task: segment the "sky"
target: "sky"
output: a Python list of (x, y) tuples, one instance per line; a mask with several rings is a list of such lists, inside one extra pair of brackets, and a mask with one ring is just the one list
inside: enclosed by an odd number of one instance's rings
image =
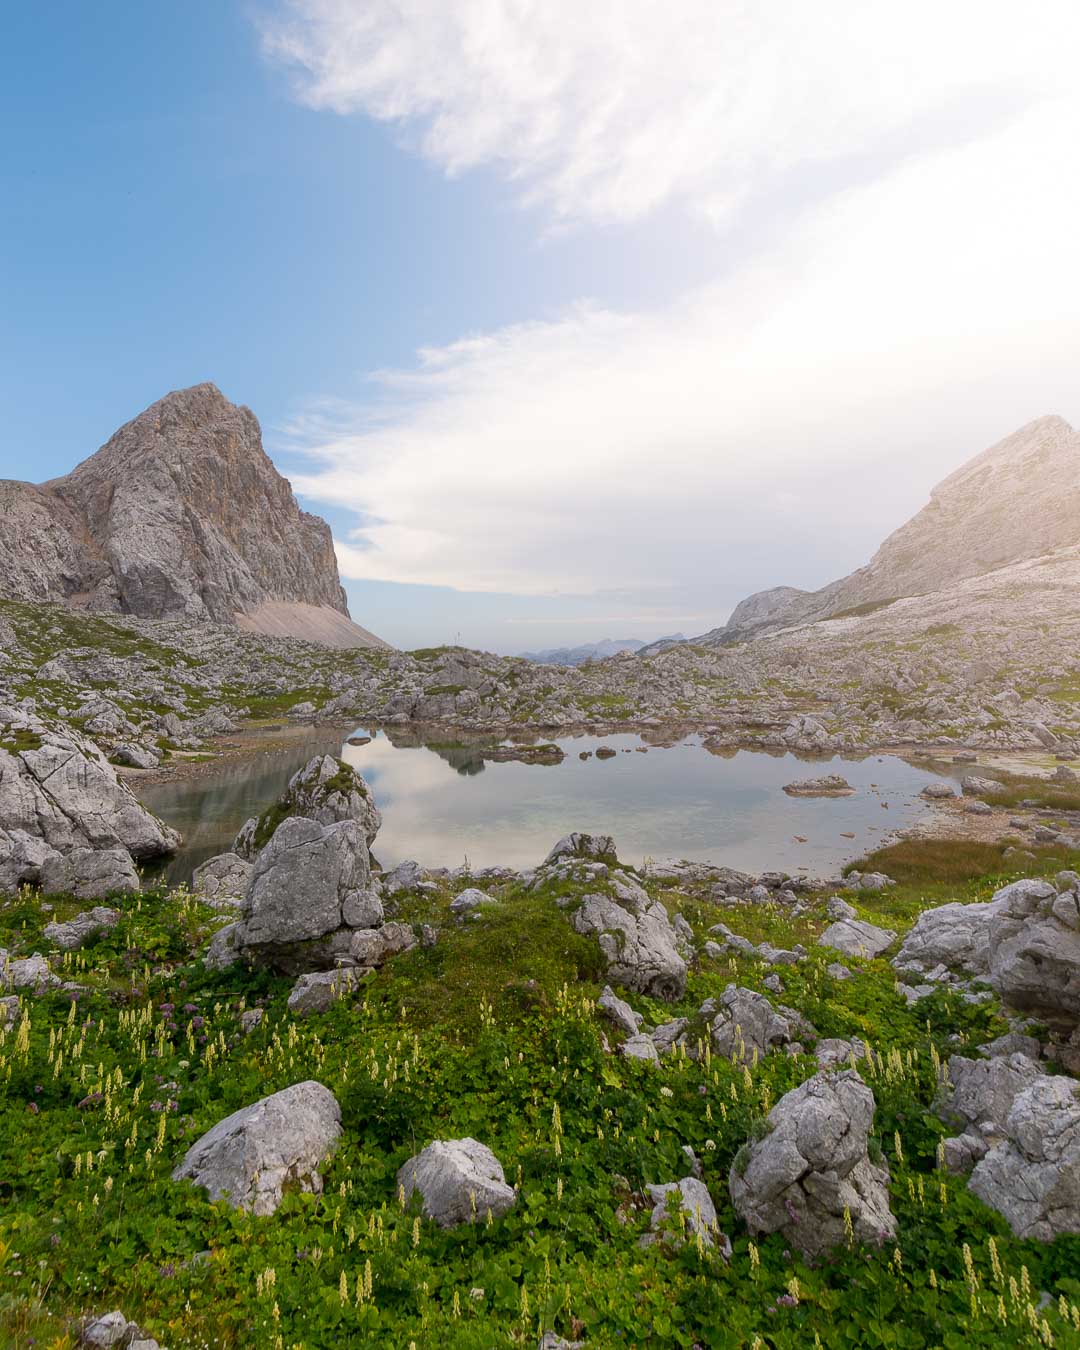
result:
[(1052, 412), (1080, 422), (1079, 83), (1080, 8), (1071, 0), (1008, 2), (668, 0), (160, 0), (47, 0), (7, 8), (0, 57), (0, 476), (40, 481), (66, 472), (165, 391), (209, 379), (260, 417), (266, 448), (307, 506), (330, 521), (354, 618), (404, 648), (453, 641), (504, 652), (715, 627), (747, 593), (780, 583), (815, 588), (861, 565), (949, 471), (1033, 418)]

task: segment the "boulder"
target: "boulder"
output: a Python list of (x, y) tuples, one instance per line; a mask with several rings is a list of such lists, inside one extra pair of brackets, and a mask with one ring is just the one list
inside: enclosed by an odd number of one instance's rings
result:
[(397, 1174), (398, 1186), (404, 1190), (407, 1201), (417, 1191), (421, 1197), (423, 1213), (442, 1227), (447, 1228), (470, 1222), (485, 1222), (489, 1211), (493, 1218), (501, 1217), (515, 1204), (517, 1192), (506, 1183), (502, 1168), (491, 1149), (469, 1137), (457, 1140), (435, 1141), (405, 1163)]
[(1002, 889), (994, 897), (994, 912), (989, 921), (988, 940), (990, 981), (1006, 1004), (1051, 1020), (1062, 1020), (1075, 1027), (1080, 1021), (1080, 895), (1071, 888), (1059, 892), (1048, 882), (1025, 879)]
[(634, 1012), (626, 1002), (615, 995), (610, 986), (605, 986), (597, 1002), (597, 1006), (614, 1024), (618, 1029), (631, 1036), (636, 1035), (643, 1019), (641, 1015)]
[(243, 909), (238, 945), (242, 953), (268, 966), (288, 972), (333, 967), (335, 951), (328, 939), (346, 926), (342, 911), (347, 899), (370, 885), (370, 864), (366, 841), (356, 821), (348, 820), (324, 826), (308, 818), (292, 817), (281, 823), (255, 862)]
[(1006, 1123), (1007, 1139), (996, 1146), (975, 1166), (968, 1189), (1004, 1216), (1016, 1236), (1049, 1242), (1062, 1233), (1080, 1233), (1080, 1088), (1073, 1078), (1041, 1075), (1015, 1098)]
[(203, 963), (206, 969), (217, 972), (223, 971), (240, 960), (239, 942), (242, 926), (238, 921), (224, 926), (213, 935), (203, 959)]
[(110, 1350), (114, 1346), (120, 1350), (161, 1350), (158, 1342), (144, 1333), (136, 1323), (129, 1321), (121, 1311), (113, 1311), (87, 1321), (79, 1333), (79, 1345), (92, 1350)]
[(846, 956), (872, 958), (879, 956), (895, 941), (896, 933), (890, 930), (886, 930), (864, 920), (849, 918), (842, 918), (831, 924), (818, 938), (818, 944), (835, 950)]
[(141, 806), (96, 745), (71, 727), (51, 727), (37, 721), (32, 728), (39, 744), (16, 752), (0, 749), (0, 821), (6, 831), (20, 830), (43, 841), (60, 853), (76, 848), (123, 849), (136, 859), (171, 853), (179, 844), (180, 836)]
[(0, 949), (0, 988), (16, 990), (26, 990), (36, 993), (59, 986), (62, 982), (52, 971), (46, 958), (37, 952), (26, 958), (12, 959), (7, 951)]
[(300, 976), (290, 992), (287, 1002), (288, 1010), (299, 1017), (327, 1011), (333, 1004), (349, 995), (359, 982), (358, 972), (350, 967), (336, 970), (311, 972)]
[(173, 1180), (188, 1180), (206, 1189), (213, 1202), (225, 1197), (233, 1207), (261, 1216), (273, 1214), (281, 1204), (286, 1186), (295, 1185), (304, 1191), (321, 1193), (323, 1183), (317, 1167), (334, 1151), (341, 1133), (340, 1108), (334, 1095), (319, 1082), (305, 1081), (273, 1094), (226, 1117), (194, 1143), (173, 1174)]
[(79, 900), (97, 899), (120, 894), (139, 894), (141, 883), (130, 854), (122, 848), (107, 849), (75, 848), (64, 854), (54, 854), (43, 863), (40, 870), (39, 885), (42, 891), (51, 894), (69, 894)]
[[(713, 1248), (718, 1234), (718, 1218), (710, 1193), (702, 1180), (692, 1175), (678, 1181), (661, 1184), (647, 1184), (646, 1190), (653, 1205), (649, 1232), (642, 1237), (639, 1245), (645, 1249), (660, 1240), (679, 1247), (686, 1239), (701, 1243), (704, 1247)], [(666, 1220), (683, 1215), (685, 1239), (677, 1233), (663, 1232), (662, 1227)], [(730, 1259), (731, 1247), (729, 1239), (720, 1233), (721, 1253), (725, 1259)]]
[(232, 851), (210, 858), (194, 870), (191, 886), (192, 893), (215, 907), (241, 907), (250, 884), (253, 868), (252, 863)]
[(798, 1042), (804, 1037), (811, 1039), (817, 1037), (814, 1028), (795, 1010), (783, 1006), (775, 1007), (764, 995), (729, 983), (719, 1000), (719, 1006), (711, 1024), (711, 1034), (714, 1051), (726, 1058), (742, 1062), (763, 1057), (771, 1051)]
[(974, 977), (985, 977), (989, 970), (989, 923), (994, 911), (993, 903), (952, 903), (922, 912), (903, 940), (892, 965), (898, 970), (924, 974), (943, 966), (950, 970)]
[(470, 887), (459, 893), (451, 903), (450, 908), (453, 913), (459, 915), (466, 914), (477, 909), (481, 905), (499, 903), (484, 892), (474, 887)]
[(54, 946), (64, 951), (77, 950), (99, 933), (114, 928), (121, 918), (119, 910), (98, 906), (63, 923), (53, 922), (45, 926), (42, 936)]
[(360, 827), (366, 844), (371, 845), (381, 825), (381, 817), (368, 784), (350, 765), (329, 755), (315, 757), (293, 775), (285, 791), (270, 808), (257, 819), (247, 821), (234, 841), (233, 852), (250, 861), (269, 843), (276, 830), (287, 818), (301, 817), (326, 826), (352, 820)]
[(659, 1054), (656, 1046), (651, 1037), (645, 1034), (637, 1033), (628, 1037), (619, 1047), (620, 1054), (625, 1058), (642, 1060), (648, 1062), (658, 1062)]
[(823, 1038), (814, 1046), (814, 1055), (820, 1069), (847, 1067), (854, 1059), (856, 1063), (866, 1057), (867, 1049), (866, 1044), (860, 1039)]
[(624, 877), (616, 892), (620, 899), (598, 894), (587, 894), (571, 920), (578, 933), (596, 936), (602, 952), (607, 960), (609, 976), (626, 987), (662, 999), (671, 1000), (681, 997), (686, 985), (687, 965), (678, 948), (678, 939), (665, 907), (660, 901), (651, 899), (642, 887)]
[(781, 1098), (766, 1118), (770, 1132), (738, 1154), (728, 1176), (733, 1206), (752, 1234), (779, 1232), (808, 1258), (820, 1257), (847, 1242), (845, 1212), (849, 1217), (855, 1241), (878, 1244), (896, 1234), (896, 1222), (889, 1205), (887, 1167), (870, 1162), (868, 1144), (875, 1108), (873, 1094), (853, 1069), (838, 1073), (820, 1072)]
[(111, 757), (113, 762), (119, 765), (144, 770), (156, 768), (160, 765), (160, 757), (156, 752), (136, 743), (121, 743), (114, 746)]
[(617, 861), (615, 840), (610, 836), (575, 832), (558, 841), (544, 860), (543, 866), (565, 859), (580, 859), (613, 863)]
[(980, 796), (993, 794), (1002, 791), (1002, 784), (998, 781), (975, 775), (965, 775), (960, 782), (963, 795)]
[(873, 892), (880, 892), (896, 884), (895, 880), (882, 873), (874, 872), (864, 874), (856, 871), (847, 874), (846, 881), (847, 885), (854, 889)]

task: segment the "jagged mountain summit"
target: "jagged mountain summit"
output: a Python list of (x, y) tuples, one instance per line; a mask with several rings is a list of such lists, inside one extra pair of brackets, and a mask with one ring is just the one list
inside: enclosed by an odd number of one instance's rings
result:
[(868, 565), (814, 593), (784, 586), (754, 593), (737, 606), (726, 624), (694, 640), (707, 645), (740, 641), (777, 629), (836, 616), (852, 610), (937, 591), (1006, 566), (1080, 544), (1080, 435), (1060, 416), (1046, 416), (1032, 422), (969, 461), (934, 488), (928, 505), (886, 539)]
[(209, 621), (273, 635), (300, 637), (337, 647), (387, 646), (351, 620), (339, 578), (330, 529), (321, 518), (300, 509), (289, 486), (263, 450), (259, 422), (249, 409), (232, 403), (211, 383), (170, 393), (119, 429), (107, 443), (68, 475), (40, 485), (0, 481), (0, 597), (33, 602), (60, 602), (77, 609), (121, 612), (142, 617)]

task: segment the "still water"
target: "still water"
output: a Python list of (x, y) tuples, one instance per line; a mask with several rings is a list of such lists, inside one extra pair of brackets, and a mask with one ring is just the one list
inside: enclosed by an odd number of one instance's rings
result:
[[(293, 731), (259, 755), (226, 761), (205, 776), (134, 787), (145, 804), (184, 834), (184, 847), (167, 870), (171, 881), (187, 880), (200, 861), (228, 849), (239, 826), (272, 802), (295, 771), (317, 753), (334, 753), (353, 765), (372, 787), (384, 821), (372, 851), (385, 868), (411, 858), (429, 866), (535, 866), (558, 838), (575, 829), (613, 834), (622, 859), (638, 865), (646, 857), (709, 861), (755, 872), (774, 868), (823, 874), (879, 845), (888, 833), (915, 823), (929, 809), (918, 793), (939, 775), (893, 756), (808, 759), (756, 751), (709, 753), (693, 735), (667, 747), (648, 746), (638, 734), (572, 737), (557, 742), (567, 755), (560, 765), (484, 761), (484, 752), (500, 744), (495, 738), (444, 739), (395, 728), (351, 732), (372, 737), (367, 745), (348, 745), (340, 731)], [(852, 797), (834, 799), (791, 798), (781, 790), (786, 783), (827, 773), (841, 773), (856, 790)], [(612, 759), (578, 758), (603, 745), (617, 752)]]

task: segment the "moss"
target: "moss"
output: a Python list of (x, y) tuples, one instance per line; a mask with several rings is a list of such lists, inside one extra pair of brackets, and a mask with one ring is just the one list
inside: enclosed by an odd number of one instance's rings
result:
[(0, 747), (14, 754), (39, 749), (42, 743), (41, 738), (36, 732), (25, 729), (9, 730), (0, 740)]

